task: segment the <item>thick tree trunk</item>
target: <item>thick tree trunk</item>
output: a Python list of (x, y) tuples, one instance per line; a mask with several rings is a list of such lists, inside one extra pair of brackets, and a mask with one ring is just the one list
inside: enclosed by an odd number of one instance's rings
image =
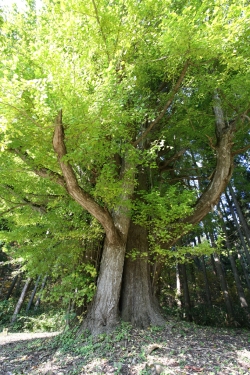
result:
[(127, 207), (127, 203), (134, 191), (134, 175), (135, 169), (133, 163), (129, 161), (126, 154), (121, 162), (119, 177), (122, 182), (123, 192), (120, 196), (120, 203), (113, 212), (109, 212), (106, 208), (101, 205), (87, 192), (80, 186), (73, 168), (69, 162), (63, 158), (68, 154), (64, 140), (64, 130), (62, 120), (62, 111), (60, 111), (55, 122), (55, 129), (53, 139), (53, 144), (64, 179), (67, 191), (72, 198), (100, 222), (106, 234), (97, 285), (97, 289), (83, 325), (83, 329), (90, 330), (92, 334), (97, 334), (103, 332), (112, 330), (117, 324), (119, 320), (118, 310), (125, 253), (127, 237), (130, 221), (129, 209)]
[(119, 321), (119, 301), (123, 269), (126, 244), (122, 239), (114, 243), (109, 243), (106, 237), (101, 263), (100, 271), (97, 284), (97, 290), (86, 317), (83, 325), (83, 329), (87, 329), (91, 331), (92, 334), (98, 334), (102, 332), (109, 332), (116, 326)]
[[(157, 303), (154, 296), (153, 298), (149, 271), (148, 258), (147, 259), (148, 251), (148, 246), (147, 233), (146, 229), (131, 222), (128, 235), (127, 248), (127, 252), (128, 256), (125, 261), (121, 298), (121, 316), (124, 321), (128, 321), (138, 327), (145, 328), (151, 325), (163, 325), (165, 322), (161, 314)], [(130, 254), (134, 252), (136, 252), (135, 259)]]

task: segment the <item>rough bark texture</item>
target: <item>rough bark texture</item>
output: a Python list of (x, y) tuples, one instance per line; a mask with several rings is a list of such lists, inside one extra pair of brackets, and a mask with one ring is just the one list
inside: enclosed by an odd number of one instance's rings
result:
[[(165, 322), (161, 315), (158, 305), (153, 297), (150, 279), (149, 268), (147, 256), (148, 252), (148, 245), (146, 229), (131, 222), (127, 242), (127, 252), (128, 256), (125, 261), (121, 300), (121, 316), (124, 321), (128, 321), (138, 327), (145, 328), (151, 325), (163, 325)], [(136, 252), (137, 254), (135, 260), (130, 256), (131, 252)]]
[(215, 147), (217, 164), (211, 181), (195, 205), (193, 213), (183, 221), (190, 224), (195, 224), (201, 221), (214, 207), (219, 201), (221, 194), (225, 189), (231, 178), (233, 170), (233, 160), (232, 147), (233, 141), (232, 141), (235, 130), (234, 124), (228, 125), (225, 123), (221, 106), (220, 99), (215, 95), (214, 109), (216, 124), (217, 145)]
[(84, 322), (83, 327), (85, 329), (89, 329), (92, 334), (98, 334), (102, 332), (107, 332), (113, 329), (119, 321), (119, 313), (118, 309), (124, 260), (126, 245), (122, 240), (120, 243), (110, 244), (106, 237), (101, 263), (100, 271), (97, 284), (97, 290)]
[(64, 130), (62, 122), (62, 111), (60, 111), (56, 119), (56, 123), (53, 140), (53, 146), (58, 158), (58, 161), (63, 174), (66, 185), (66, 188), (70, 196), (77, 202), (86, 210), (98, 220), (103, 227), (108, 238), (110, 242), (116, 242), (118, 234), (115, 227), (110, 213), (98, 204), (95, 201), (92, 197), (79, 186), (75, 173), (70, 163), (63, 161), (63, 157), (67, 155), (66, 147), (64, 141)]
[[(129, 227), (130, 219), (126, 205), (126, 201), (133, 192), (133, 179), (129, 180), (125, 178), (123, 181), (124, 193), (120, 198), (120, 204), (112, 214), (97, 203), (92, 196), (83, 190), (78, 183), (75, 173), (70, 163), (64, 161), (63, 158), (67, 153), (66, 147), (64, 141), (64, 130), (62, 122), (62, 111), (60, 111), (56, 119), (53, 143), (54, 149), (57, 155), (59, 164), (65, 180), (67, 190), (70, 196), (99, 221), (105, 231), (106, 236), (104, 246), (101, 262), (100, 271), (97, 283), (97, 290), (83, 325), (83, 329), (89, 329), (92, 334), (96, 334), (113, 329), (119, 320), (118, 309), (126, 245), (127, 236)], [(127, 170), (133, 167), (124, 159), (121, 167), (120, 178), (122, 179)]]
[[(83, 190), (79, 184), (73, 168), (64, 158), (67, 154), (66, 146), (64, 142), (64, 131), (62, 121), (62, 112), (60, 111), (56, 120), (53, 144), (63, 176), (66, 188), (70, 196), (99, 221), (103, 227), (106, 235), (97, 286), (97, 291), (87, 315), (83, 327), (91, 330), (92, 334), (111, 330), (118, 323), (118, 306), (120, 294), (125, 252), (130, 219), (126, 208), (126, 201), (133, 192), (133, 183), (124, 179), (124, 194), (120, 197), (121, 203), (112, 214), (97, 203), (92, 196)], [(122, 318), (128, 320), (137, 325), (144, 326), (151, 324), (161, 324), (162, 320), (155, 304), (154, 304), (149, 282), (149, 276), (147, 260), (138, 258), (136, 261), (126, 260), (124, 275), (124, 281), (122, 293)], [(216, 98), (214, 110), (216, 118), (217, 138), (216, 154), (217, 162), (215, 173), (209, 185), (198, 201), (193, 212), (184, 222), (191, 224), (196, 224), (205, 216), (218, 201), (231, 176), (233, 168), (233, 158), (231, 152), (232, 140), (234, 128), (225, 125), (220, 104)], [(132, 224), (127, 245), (128, 249), (138, 248), (140, 253), (145, 251), (147, 247), (147, 237), (144, 228), (135, 228)], [(125, 156), (120, 174), (121, 180), (125, 171), (130, 169)], [(183, 72), (184, 77), (188, 64), (187, 64)]]

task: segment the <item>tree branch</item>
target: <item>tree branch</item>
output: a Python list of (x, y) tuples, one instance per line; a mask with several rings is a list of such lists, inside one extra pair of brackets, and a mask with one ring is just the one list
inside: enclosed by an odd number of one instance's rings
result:
[(217, 137), (216, 154), (217, 163), (215, 171), (209, 184), (198, 200), (191, 215), (182, 221), (191, 224), (195, 224), (201, 221), (214, 207), (219, 201), (221, 194), (225, 189), (231, 178), (234, 166), (232, 148), (233, 143), (232, 141), (235, 130), (235, 122), (228, 125), (225, 122), (221, 105), (220, 100), (217, 93), (215, 95), (214, 109), (216, 124), (216, 133)]
[(188, 59), (185, 63), (179, 78), (176, 83), (173, 89), (170, 97), (160, 113), (157, 117), (148, 127), (144, 132), (132, 145), (137, 146), (147, 135), (159, 122), (164, 116), (166, 112), (171, 105), (173, 101), (175, 96), (179, 89), (184, 79), (188, 69), (190, 63)]
[(233, 155), (237, 155), (246, 151), (249, 149), (250, 149), (250, 144), (245, 147), (240, 149), (239, 149), (235, 151), (233, 151)]
[(111, 216), (105, 209), (97, 204), (92, 197), (79, 186), (76, 176), (72, 167), (69, 162), (63, 160), (67, 153), (66, 147), (64, 141), (64, 130), (62, 120), (62, 109), (58, 115), (55, 122), (55, 127), (53, 139), (53, 145), (56, 155), (57, 153), (58, 161), (60, 166), (66, 183), (66, 188), (70, 196), (77, 202), (86, 210), (100, 222), (104, 229), (108, 240), (113, 243), (117, 240), (118, 233)]
[[(33, 210), (38, 212), (44, 214), (47, 212), (45, 205), (41, 204), (35, 203), (23, 197), (19, 194), (11, 187), (7, 185), (1, 185), (4, 187), (5, 191), (6, 189), (10, 191), (12, 195), (18, 197), (16, 198), (21, 199), (22, 203), (16, 203), (12, 202), (10, 203), (15, 204), (18, 206), (22, 205), (23, 206), (27, 205), (31, 207)], [(5, 201), (6, 201), (2, 196), (1, 198)]]
[(65, 188), (65, 182), (63, 177), (59, 174), (44, 167), (40, 168), (35, 167), (34, 165), (35, 163), (33, 159), (26, 153), (21, 152), (19, 149), (9, 149), (9, 152), (14, 153), (20, 157), (27, 165), (31, 166), (32, 169), (34, 173), (41, 177), (50, 179), (50, 180), (55, 182)]

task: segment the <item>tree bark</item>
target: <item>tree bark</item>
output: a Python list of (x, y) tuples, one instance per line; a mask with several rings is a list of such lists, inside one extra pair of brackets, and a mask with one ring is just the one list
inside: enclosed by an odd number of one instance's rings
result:
[(232, 205), (232, 203), (227, 193), (225, 193), (225, 194), (229, 208), (236, 228), (241, 241), (241, 243), (245, 253), (249, 265), (250, 267), (250, 254), (248, 249), (240, 226), (234, 211), (234, 209)]
[(248, 309), (248, 305), (246, 300), (244, 291), (239, 277), (238, 272), (233, 254), (232, 253), (232, 246), (228, 236), (227, 230), (220, 207), (219, 203), (218, 205), (218, 209), (219, 215), (221, 219), (221, 224), (223, 232), (224, 232), (226, 245), (228, 252), (228, 254), (235, 281), (237, 291), (240, 304), (242, 308)]
[(231, 150), (233, 142), (232, 140), (235, 130), (235, 124), (229, 125), (225, 122), (220, 100), (216, 92), (214, 98), (214, 109), (216, 125), (216, 129), (217, 145), (215, 146), (217, 165), (210, 183), (209, 184), (198, 200), (191, 215), (183, 220), (186, 223), (195, 224), (201, 221), (215, 206), (219, 201), (221, 194), (225, 189), (231, 178), (234, 166), (233, 165), (233, 155)]
[(43, 280), (40, 291), (39, 292), (38, 298), (37, 299), (35, 303), (35, 310), (39, 307), (41, 299), (41, 296), (46, 284), (48, 277), (47, 275), (46, 275)]
[(201, 257), (201, 261), (203, 274), (205, 285), (206, 296), (207, 304), (211, 309), (212, 306), (212, 300), (209, 285), (207, 274), (205, 261), (204, 256), (203, 254)]
[(28, 291), (30, 285), (32, 281), (32, 278), (28, 278), (24, 286), (20, 297), (18, 301), (14, 312), (11, 321), (11, 325), (12, 323), (13, 325), (17, 318), (17, 316), (20, 311), (26, 295)]
[(106, 238), (102, 257), (100, 271), (97, 284), (97, 290), (82, 328), (90, 330), (92, 334), (98, 334), (102, 332), (109, 332), (119, 323), (119, 312), (118, 307), (120, 295), (122, 276), (126, 246), (126, 242), (121, 240), (120, 242), (110, 243)]
[(247, 285), (247, 286), (250, 292), (250, 280), (248, 272), (247, 267), (243, 258), (241, 252), (240, 253), (239, 250), (237, 255), (241, 265), (244, 275)]
[(233, 316), (233, 311), (231, 302), (230, 298), (227, 284), (224, 272), (222, 268), (220, 260), (218, 255), (215, 251), (214, 256), (214, 257), (217, 273), (217, 274), (219, 278), (221, 289), (222, 292), (224, 297), (226, 307), (229, 317), (232, 318)]
[[(214, 209), (231, 178), (233, 172), (234, 166), (232, 149), (234, 133), (235, 133), (235, 123), (229, 124), (225, 122), (220, 99), (215, 92), (214, 99), (214, 106), (213, 106), (215, 117), (215, 129), (217, 144), (213, 147), (216, 154), (216, 167), (210, 182), (201, 195), (194, 206), (193, 213), (182, 220), (183, 223), (195, 225), (201, 221), (208, 213)], [(161, 273), (162, 265), (158, 263), (155, 266), (153, 285), (153, 289), (157, 289), (157, 283)], [(183, 233), (177, 234), (175, 239), (164, 245), (165, 248), (169, 248), (175, 244), (183, 235)]]
[(27, 313), (29, 311), (35, 296), (38, 286), (40, 279), (41, 275), (40, 277), (39, 275), (37, 279), (33, 290), (28, 304), (26, 310)]
[[(128, 235), (127, 248), (127, 257), (125, 260), (124, 272), (121, 297), (121, 316), (124, 321), (129, 321), (134, 325), (141, 328), (145, 328), (151, 325), (163, 325), (165, 322), (161, 315), (158, 305), (157, 305), (155, 297), (153, 297), (149, 271), (148, 258), (148, 246), (147, 233), (146, 229), (131, 222)], [(135, 259), (131, 256), (131, 252), (137, 252)]]
[[(132, 180), (128, 181), (123, 177), (125, 173), (130, 167), (124, 158), (120, 177), (124, 185), (124, 193), (121, 197), (121, 205), (112, 213), (105, 209), (96, 202), (91, 195), (86, 192), (80, 187), (73, 169), (69, 162), (65, 161), (65, 157), (67, 153), (66, 147), (64, 141), (64, 130), (62, 122), (62, 111), (60, 111), (56, 119), (53, 144), (65, 182), (66, 189), (71, 197), (99, 221), (103, 227), (106, 235), (97, 286), (96, 294), (93, 300), (82, 328), (88, 329), (93, 333), (99, 333), (103, 331), (108, 331), (114, 327), (119, 320), (118, 311), (118, 305), (120, 294), (126, 244), (130, 220), (128, 212), (125, 202), (133, 194), (134, 184)], [(233, 126), (227, 127), (216, 111), (220, 106), (215, 103), (215, 107), (217, 143), (216, 149), (217, 159), (217, 166), (213, 178), (205, 191), (199, 199), (195, 206), (193, 214), (182, 221), (191, 224), (195, 224), (203, 218), (219, 200), (220, 195), (225, 188), (231, 176), (233, 168), (233, 158), (231, 152), (232, 138), (234, 130)], [(142, 266), (130, 265), (136, 274), (142, 272), (144, 281), (141, 286), (142, 290), (146, 288), (146, 266), (141, 259)], [(151, 305), (150, 298), (150, 293), (148, 289), (147, 295), (149, 306)], [(154, 321), (153, 315), (157, 316), (152, 311), (150, 320)], [(141, 318), (136, 320), (134, 315), (131, 320), (140, 322)], [(123, 302), (124, 307), (127, 304)]]
[(134, 186), (134, 182), (133, 178), (129, 179), (126, 175), (129, 169), (133, 171), (133, 167), (127, 160), (125, 156), (122, 162), (120, 174), (120, 178), (123, 183), (123, 189), (124, 193), (120, 196), (120, 205), (111, 213), (96, 202), (92, 196), (80, 187), (73, 169), (69, 162), (64, 161), (67, 152), (64, 140), (64, 130), (62, 122), (62, 111), (60, 111), (56, 119), (53, 141), (53, 146), (58, 158), (58, 162), (62, 171), (65, 181), (67, 191), (71, 197), (100, 222), (106, 234), (97, 285), (97, 290), (82, 327), (85, 329), (90, 330), (92, 334), (97, 334), (106, 331), (112, 330), (117, 324), (119, 320), (118, 308), (125, 254), (127, 237), (130, 220), (129, 211), (126, 205), (128, 199), (133, 194)]
[(11, 285), (10, 286), (5, 299), (8, 300), (10, 297), (15, 286), (18, 279), (18, 275), (16, 275), (12, 281)]
[[(244, 232), (247, 240), (248, 246), (250, 246), (250, 229), (248, 225), (240, 207), (237, 199), (233, 188), (230, 182), (228, 186), (230, 194), (233, 200), (236, 210), (238, 216)], [(250, 266), (250, 263), (249, 264)]]
[(175, 300), (178, 308), (181, 309), (182, 305), (181, 300), (181, 289), (180, 272), (180, 266), (177, 262), (176, 265), (176, 291)]
[(184, 305), (186, 317), (187, 320), (191, 322), (192, 321), (191, 308), (190, 294), (189, 293), (188, 282), (186, 269), (186, 265), (184, 264), (185, 263), (181, 264), (181, 269), (182, 277), (183, 289)]

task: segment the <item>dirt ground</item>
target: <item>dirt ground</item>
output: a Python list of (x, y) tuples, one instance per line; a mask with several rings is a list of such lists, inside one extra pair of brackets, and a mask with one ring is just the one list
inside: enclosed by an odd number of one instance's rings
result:
[(94, 374), (99, 375), (103, 374), (152, 375), (156, 374), (175, 375), (203, 374), (216, 375), (243, 375), (250, 374), (250, 331), (238, 329), (223, 329), (197, 326), (191, 323), (171, 321), (163, 328), (152, 327), (145, 330), (141, 330), (130, 328), (121, 328), (112, 334), (86, 338), (80, 337), (75, 338), (55, 332), (51, 333), (0, 333), (0, 375), (17, 375), (21, 374), (38, 375), (73, 375)]

